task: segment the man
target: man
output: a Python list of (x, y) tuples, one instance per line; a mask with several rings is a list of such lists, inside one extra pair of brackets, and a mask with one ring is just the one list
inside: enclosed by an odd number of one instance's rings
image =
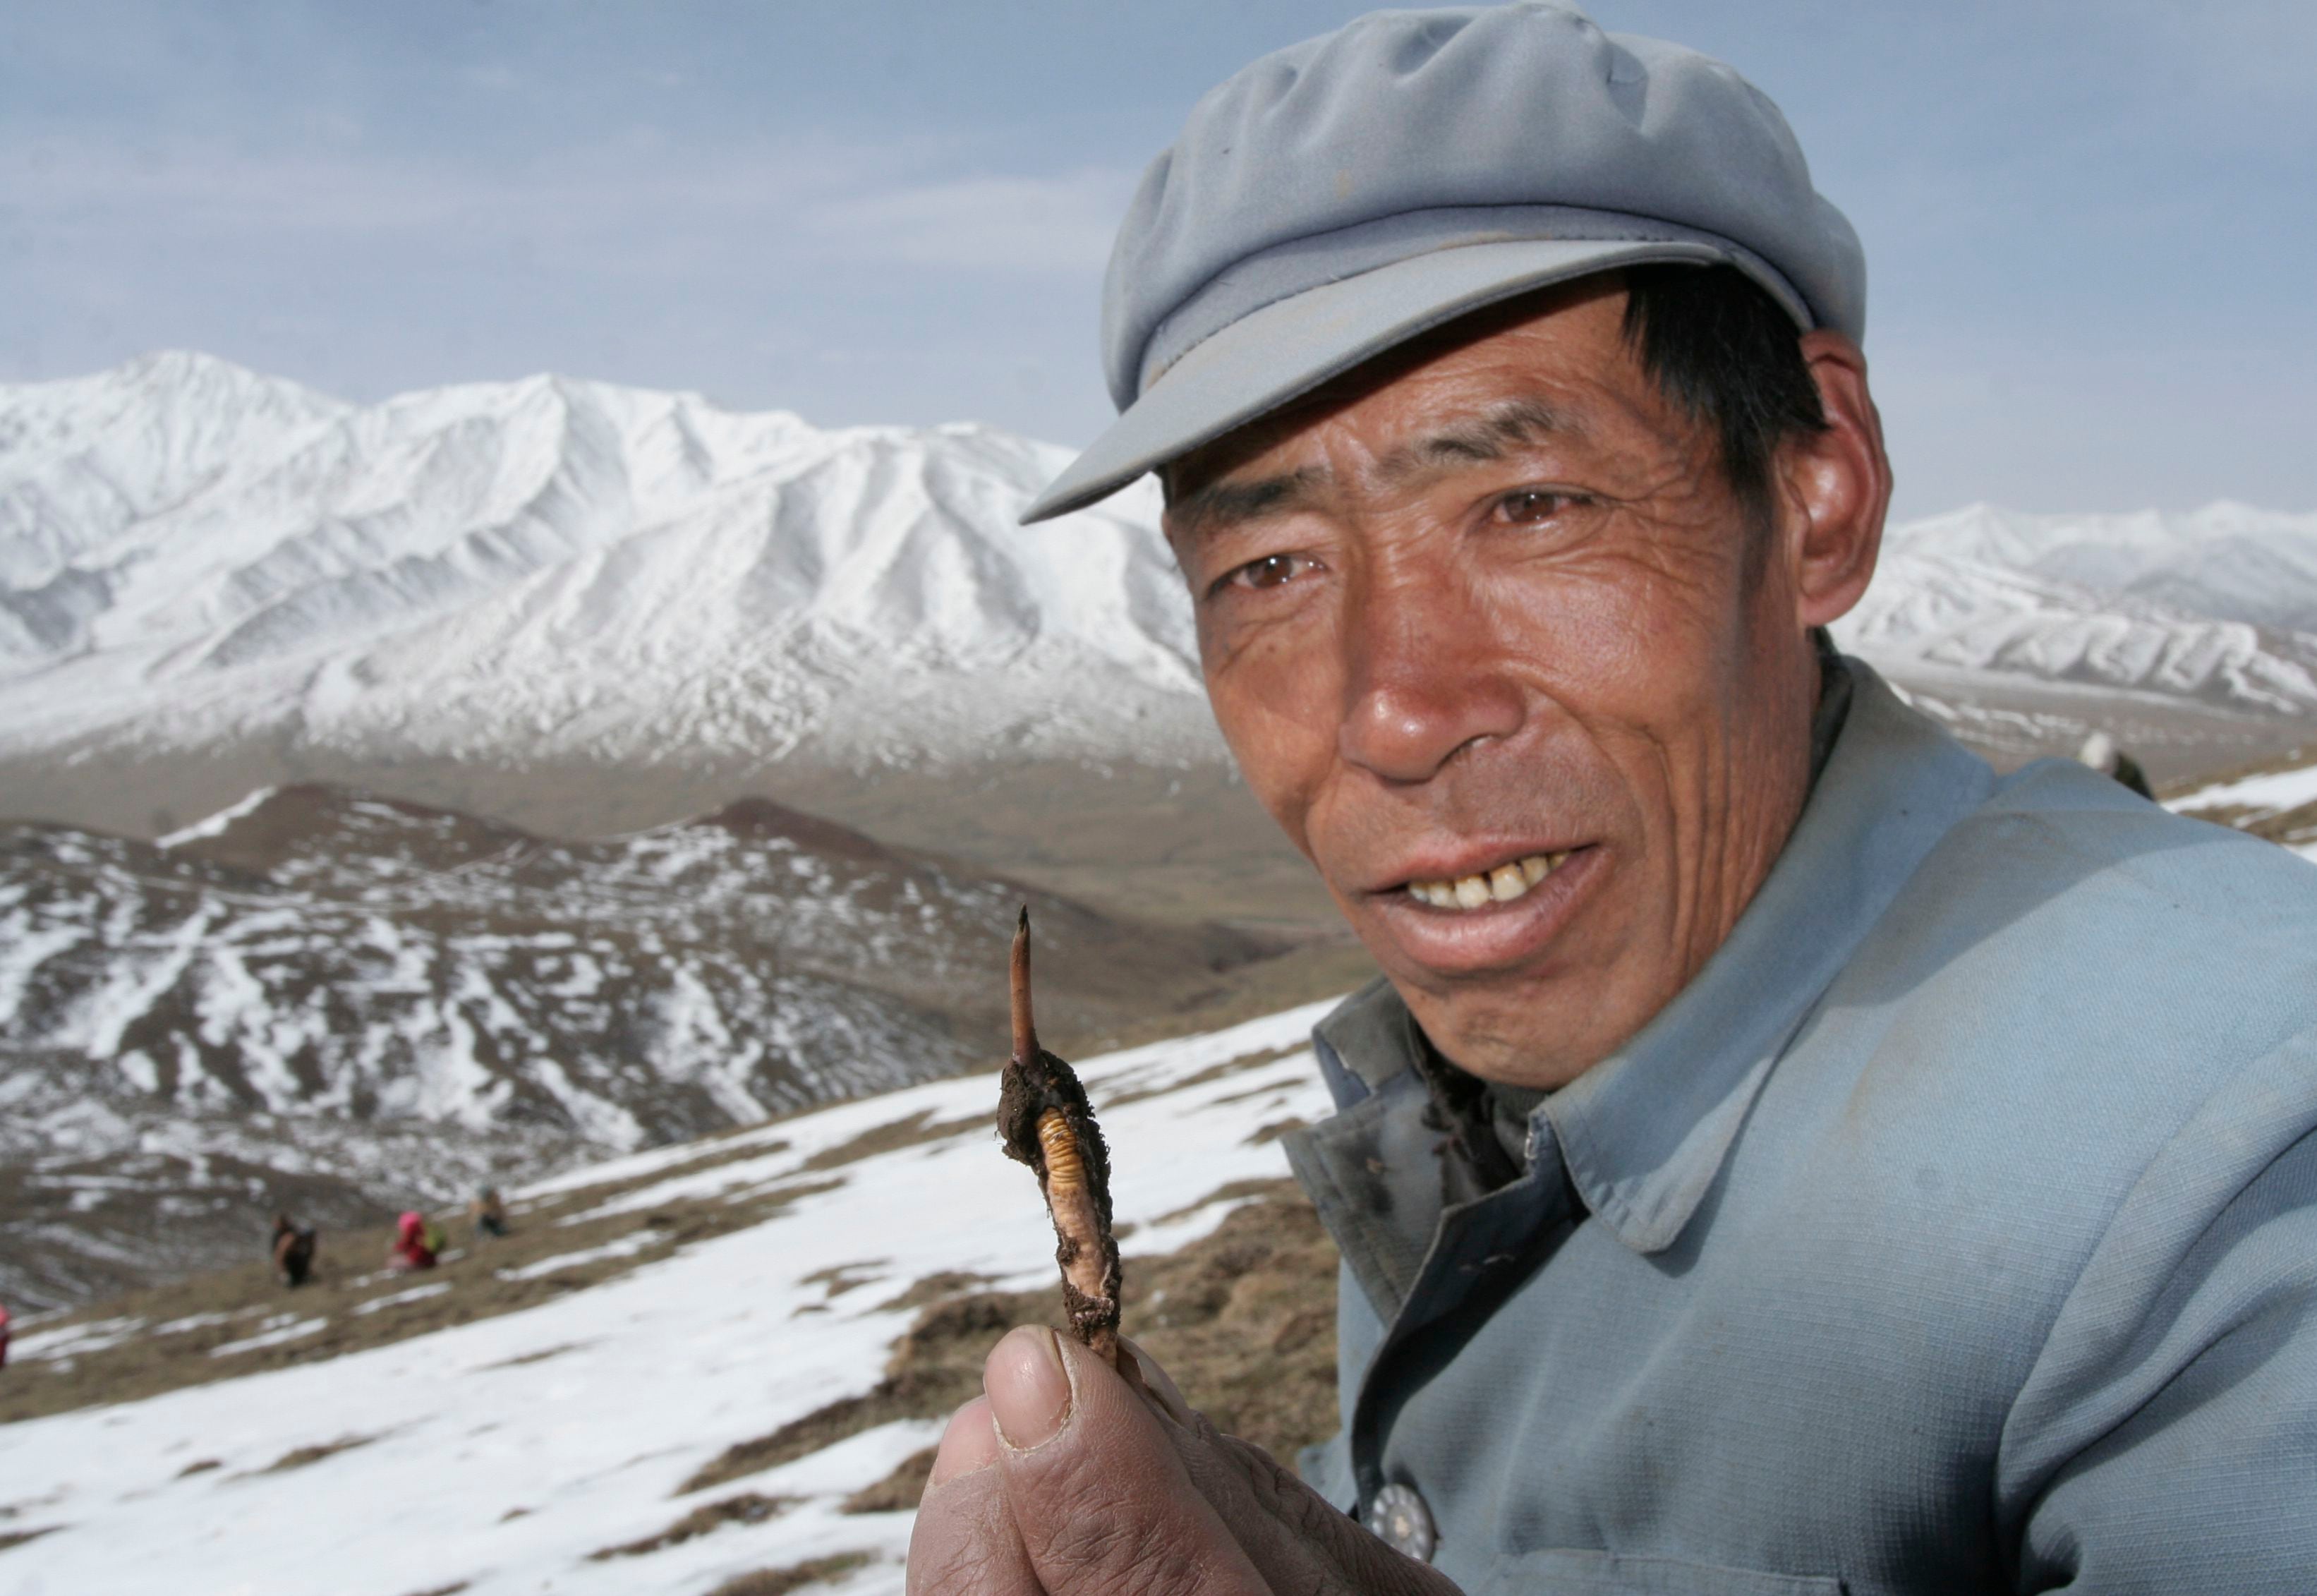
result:
[(1104, 353), (1123, 417), (1032, 509), (1048, 516), (1158, 471), (1217, 717), (1251, 785), (1315, 865), (1386, 974), (1319, 1027), (1319, 1055), (1341, 1111), (1290, 1143), (1291, 1161), (1338, 1242), (1343, 1434), (1304, 1459), (1309, 1484), (1206, 1425), (1146, 1361), (1149, 1397), (1047, 1331), (1013, 1331), (944, 1436), (911, 1547), (912, 1590), (974, 1592), (1740, 1592), (2317, 1590), (2317, 875), (2270, 847), (2171, 817), (2071, 761), (1999, 777), (1823, 639), (1871, 579), (1891, 481), (1863, 356), (1863, 258), (1769, 102), (1718, 63), (1535, 4), (1374, 16), (1254, 65), (1205, 99), (1146, 180), (1120, 237), (1106, 294)]
[(299, 1224), (286, 1213), (277, 1213), (270, 1242), (270, 1254), (277, 1277), (283, 1285), (295, 1288), (308, 1282), (318, 1248), (318, 1233), (313, 1227)]
[(407, 1210), (398, 1216), (396, 1233), (387, 1254), (386, 1268), (392, 1272), (414, 1272), (435, 1268), (442, 1247), (441, 1234), (422, 1213)]

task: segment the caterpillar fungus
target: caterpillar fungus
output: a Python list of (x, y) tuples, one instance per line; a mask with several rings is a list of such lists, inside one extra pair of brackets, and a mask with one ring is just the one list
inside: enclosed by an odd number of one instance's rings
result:
[(1025, 905), (1018, 919), (1011, 950), (1010, 989), (1013, 1050), (1003, 1077), (997, 1126), (1007, 1154), (1036, 1172), (1056, 1235), (1064, 1306), (1072, 1331), (1084, 1344), (1139, 1384), (1139, 1370), (1118, 1338), (1122, 1269), (1112, 1224), (1108, 1152), (1084, 1090), (1069, 1063), (1038, 1045), (1031, 1005), (1029, 918)]

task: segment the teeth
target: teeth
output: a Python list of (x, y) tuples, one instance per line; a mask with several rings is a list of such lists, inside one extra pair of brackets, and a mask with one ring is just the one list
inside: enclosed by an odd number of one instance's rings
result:
[(1519, 899), (1567, 860), (1570, 851), (1563, 850), (1528, 856), (1483, 873), (1448, 879), (1410, 882), (1406, 890), (1419, 901), (1435, 908), (1469, 910)]

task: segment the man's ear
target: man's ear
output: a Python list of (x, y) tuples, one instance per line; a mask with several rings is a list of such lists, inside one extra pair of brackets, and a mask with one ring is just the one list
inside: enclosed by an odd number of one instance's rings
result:
[(1849, 611), (1865, 592), (1875, 569), (1892, 483), (1878, 413), (1869, 390), (1865, 355), (1856, 344), (1839, 333), (1820, 329), (1803, 336), (1801, 348), (1820, 394), (1827, 426), (1820, 433), (1792, 436), (1780, 447), (1777, 471), (1788, 516), (1799, 624), (1806, 628), (1826, 625)]

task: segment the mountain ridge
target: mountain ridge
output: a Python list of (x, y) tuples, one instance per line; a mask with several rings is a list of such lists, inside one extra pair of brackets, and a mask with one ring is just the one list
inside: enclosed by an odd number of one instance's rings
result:
[[(0, 590), (0, 749), (27, 750), (86, 738), (170, 748), (250, 734), (383, 753), (509, 749), (537, 758), (584, 749), (642, 760), (706, 749), (779, 759), (807, 743), (852, 763), (976, 754), (984, 742), (1181, 758), (1220, 752), (1196, 699), (1194, 652), (1163, 542), (1147, 518), (1104, 511), (1042, 533), (1015, 533), (1013, 514), (1059, 461), (1059, 452), (976, 426), (818, 431), (788, 412), (725, 413), (701, 398), (546, 377), (401, 395), (373, 407), (340, 406), (208, 358), (170, 355), (95, 378), (1, 390)], [(186, 409), (234, 412), (238, 421), (185, 426)], [(1089, 718), (1076, 708), (1091, 686), (1113, 708)]]
[[(1025, 530), (1014, 518), (1068, 453), (984, 426), (815, 428), (791, 411), (728, 412), (704, 398), (552, 375), (443, 387), (356, 406), (203, 355), (174, 351), (89, 377), (0, 388), (0, 778), (37, 794), (49, 819), (142, 825), (70, 774), (253, 749), (255, 785), (310, 775), (391, 788), (397, 767), (713, 770), (736, 797), (751, 776), (960, 767), (1021, 760), (1185, 769), (1229, 764), (1202, 697), (1194, 630), (1147, 480), (1098, 508)], [(1981, 504), (1890, 529), (1883, 572), (1838, 637), (1899, 681), (1924, 677), (1938, 708), (1960, 677), (1995, 692), (2085, 686), (2257, 721), (2317, 712), (2317, 520), (2223, 501), (2191, 513), (2035, 516)]]

